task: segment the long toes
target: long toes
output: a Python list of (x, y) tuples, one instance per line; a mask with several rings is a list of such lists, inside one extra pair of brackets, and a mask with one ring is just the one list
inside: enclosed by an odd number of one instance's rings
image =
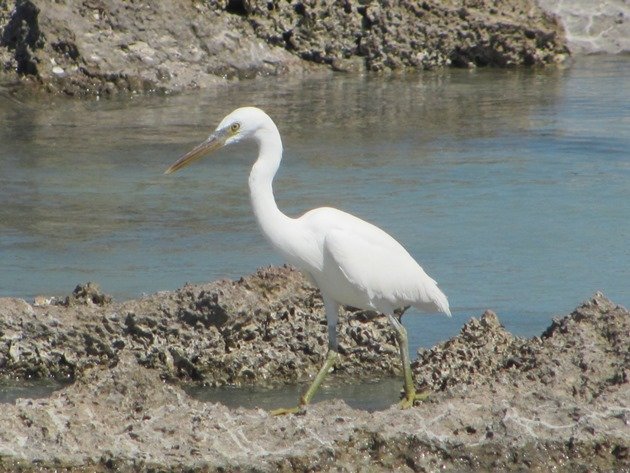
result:
[(415, 393), (414, 400), (414, 401), (418, 402), (422, 402), (427, 400), (430, 396), (430, 392), (428, 390), (417, 393)]
[(413, 407), (414, 401), (413, 399), (405, 398), (399, 403), (400, 410), (401, 409), (408, 409), (412, 407)]
[(295, 406), (297, 407), (287, 408), (281, 408), (270, 411), (271, 416), (276, 416), (292, 414), (301, 414), (305, 413), (305, 409), (304, 406)]
[(416, 402), (422, 402), (428, 399), (430, 395), (428, 391), (423, 391), (419, 393), (413, 393), (404, 397), (399, 405), (401, 409), (407, 409), (413, 407)]

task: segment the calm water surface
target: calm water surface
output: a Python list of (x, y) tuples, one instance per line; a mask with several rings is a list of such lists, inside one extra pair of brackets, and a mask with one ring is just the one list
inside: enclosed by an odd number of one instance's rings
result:
[(206, 137), (228, 111), (250, 103), (265, 109), (278, 124), (285, 146), (285, 158), (274, 187), (280, 208), (292, 216), (322, 204), (342, 208), (383, 227), (400, 240), (440, 284), (450, 300), (455, 318), (406, 315), (413, 350), (456, 335), (463, 322), (491, 307), (511, 331), (526, 336), (541, 333), (553, 316), (564, 314), (599, 289), (618, 303), (630, 306), (630, 56), (581, 58), (571, 67), (562, 69), (450, 71), (397, 77), (345, 76), (299, 80), (272, 79), (246, 82), (175, 97), (137, 98), (125, 101), (65, 101), (16, 103), (0, 96), (0, 296), (67, 295), (77, 283), (92, 280), (119, 299), (224, 277), (236, 278), (265, 265), (282, 263), (259, 234), (248, 202), (247, 175), (255, 150), (246, 146), (222, 152), (172, 176), (161, 175), (176, 157)]
[[(315, 395), (314, 402), (333, 399), (342, 399), (352, 408), (370, 411), (386, 410), (399, 401), (402, 388), (402, 380), (397, 378), (388, 378), (377, 380), (345, 380), (331, 375), (325, 381)], [(189, 387), (185, 390), (198, 400), (210, 402), (220, 402), (228, 407), (235, 408), (241, 407), (271, 410), (279, 408), (287, 408), (295, 406), (298, 399), (308, 388), (308, 383), (265, 389), (257, 387)]]
[(28, 398), (33, 399), (49, 397), (53, 392), (64, 387), (65, 383), (48, 379), (39, 379), (37, 380), (22, 380), (18, 381), (6, 380), (0, 381), (0, 404), (5, 403), (15, 403), (18, 398)]

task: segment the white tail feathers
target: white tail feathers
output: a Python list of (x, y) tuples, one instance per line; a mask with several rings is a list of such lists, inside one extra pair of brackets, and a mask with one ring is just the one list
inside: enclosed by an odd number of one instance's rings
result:
[(416, 299), (417, 302), (411, 304), (422, 311), (433, 312), (440, 312), (445, 314), (451, 318), (451, 314), (448, 300), (444, 293), (438, 288), (437, 284), (432, 284), (429, 288), (429, 290), (425, 292), (421, 298), (421, 302)]
[(434, 303), (438, 310), (443, 313), (450, 317), (451, 317), (451, 314), (448, 300), (444, 293), (436, 287), (437, 290), (434, 299)]

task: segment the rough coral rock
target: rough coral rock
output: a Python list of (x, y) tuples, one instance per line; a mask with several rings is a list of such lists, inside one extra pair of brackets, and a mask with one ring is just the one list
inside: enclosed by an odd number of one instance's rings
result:
[[(143, 366), (159, 369), (164, 379), (205, 382), (212, 385), (275, 384), (303, 380), (316, 373), (324, 359), (328, 347), (326, 322), (320, 295), (298, 271), (286, 267), (261, 269), (255, 274), (236, 281), (223, 280), (203, 285), (188, 285), (176, 291), (165, 292), (116, 304), (92, 284), (81, 285), (61, 303), (31, 305), (24, 301), (10, 298), (0, 299), (0, 378), (74, 378), (89, 367), (115, 364), (122, 350), (131, 350)], [(362, 377), (392, 374), (399, 371), (399, 359), (394, 336), (385, 317), (360, 311), (343, 311), (340, 319), (339, 336), (341, 358), (336, 370), (340, 373)]]
[(385, 2), (334, 1), (260, 1), (254, 0), (194, 2), (179, 0), (168, 2), (126, 2), (119, 0), (77, 0), (53, 1), (11, 0), (0, 4), (0, 83), (74, 96), (108, 96), (124, 93), (153, 92), (167, 93), (196, 88), (211, 87), (229, 80), (268, 75), (296, 75), (333, 69), (344, 71), (424, 69), (451, 65), (465, 67), (480, 65), (537, 65), (561, 62), (568, 54), (562, 29), (556, 20), (530, 0), (490, 1), (422, 1), (393, 0)]
[[(505, 332), (496, 316), (489, 312), (469, 322), (455, 338), (421, 354), (416, 367), (416, 381), (430, 384), (435, 389), (429, 400), (411, 409), (370, 412), (352, 409), (340, 400), (313, 404), (303, 416), (274, 417), (261, 410), (229, 409), (221, 404), (203, 403), (186, 395), (179, 387), (163, 383), (160, 370), (143, 368), (133, 350), (121, 350), (110, 367), (101, 365), (82, 371), (75, 382), (45, 399), (21, 399), (0, 408), (0, 471), (109, 471), (136, 472), (172, 470), (201, 471), (559, 471), (630, 472), (630, 384), (627, 378), (630, 312), (598, 294), (567, 316), (556, 320), (541, 336), (523, 340)], [(223, 315), (212, 310), (214, 298), (201, 298), (201, 288), (188, 288), (186, 293), (170, 294), (173, 301), (179, 298), (184, 312), (201, 299), (209, 309), (195, 320), (200, 327), (222, 321)], [(269, 280), (260, 274), (235, 285), (245, 299), (263, 287), (276, 295), (286, 290), (282, 273)], [(4, 299), (1, 304), (14, 315), (39, 316), (27, 303)], [(147, 322), (137, 336), (149, 340), (154, 332)], [(94, 307), (84, 305), (84, 313), (93, 314)]]

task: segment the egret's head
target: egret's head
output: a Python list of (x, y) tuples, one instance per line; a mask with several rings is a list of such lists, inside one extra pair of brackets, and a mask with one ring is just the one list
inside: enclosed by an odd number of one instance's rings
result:
[(268, 128), (270, 124), (275, 129), (273, 122), (266, 113), (259, 109), (254, 107), (244, 107), (235, 110), (225, 117), (218, 126), (205, 141), (201, 143), (187, 153), (182, 156), (165, 171), (165, 174), (169, 174), (188, 165), (209, 153), (238, 142), (256, 137), (257, 133)]

